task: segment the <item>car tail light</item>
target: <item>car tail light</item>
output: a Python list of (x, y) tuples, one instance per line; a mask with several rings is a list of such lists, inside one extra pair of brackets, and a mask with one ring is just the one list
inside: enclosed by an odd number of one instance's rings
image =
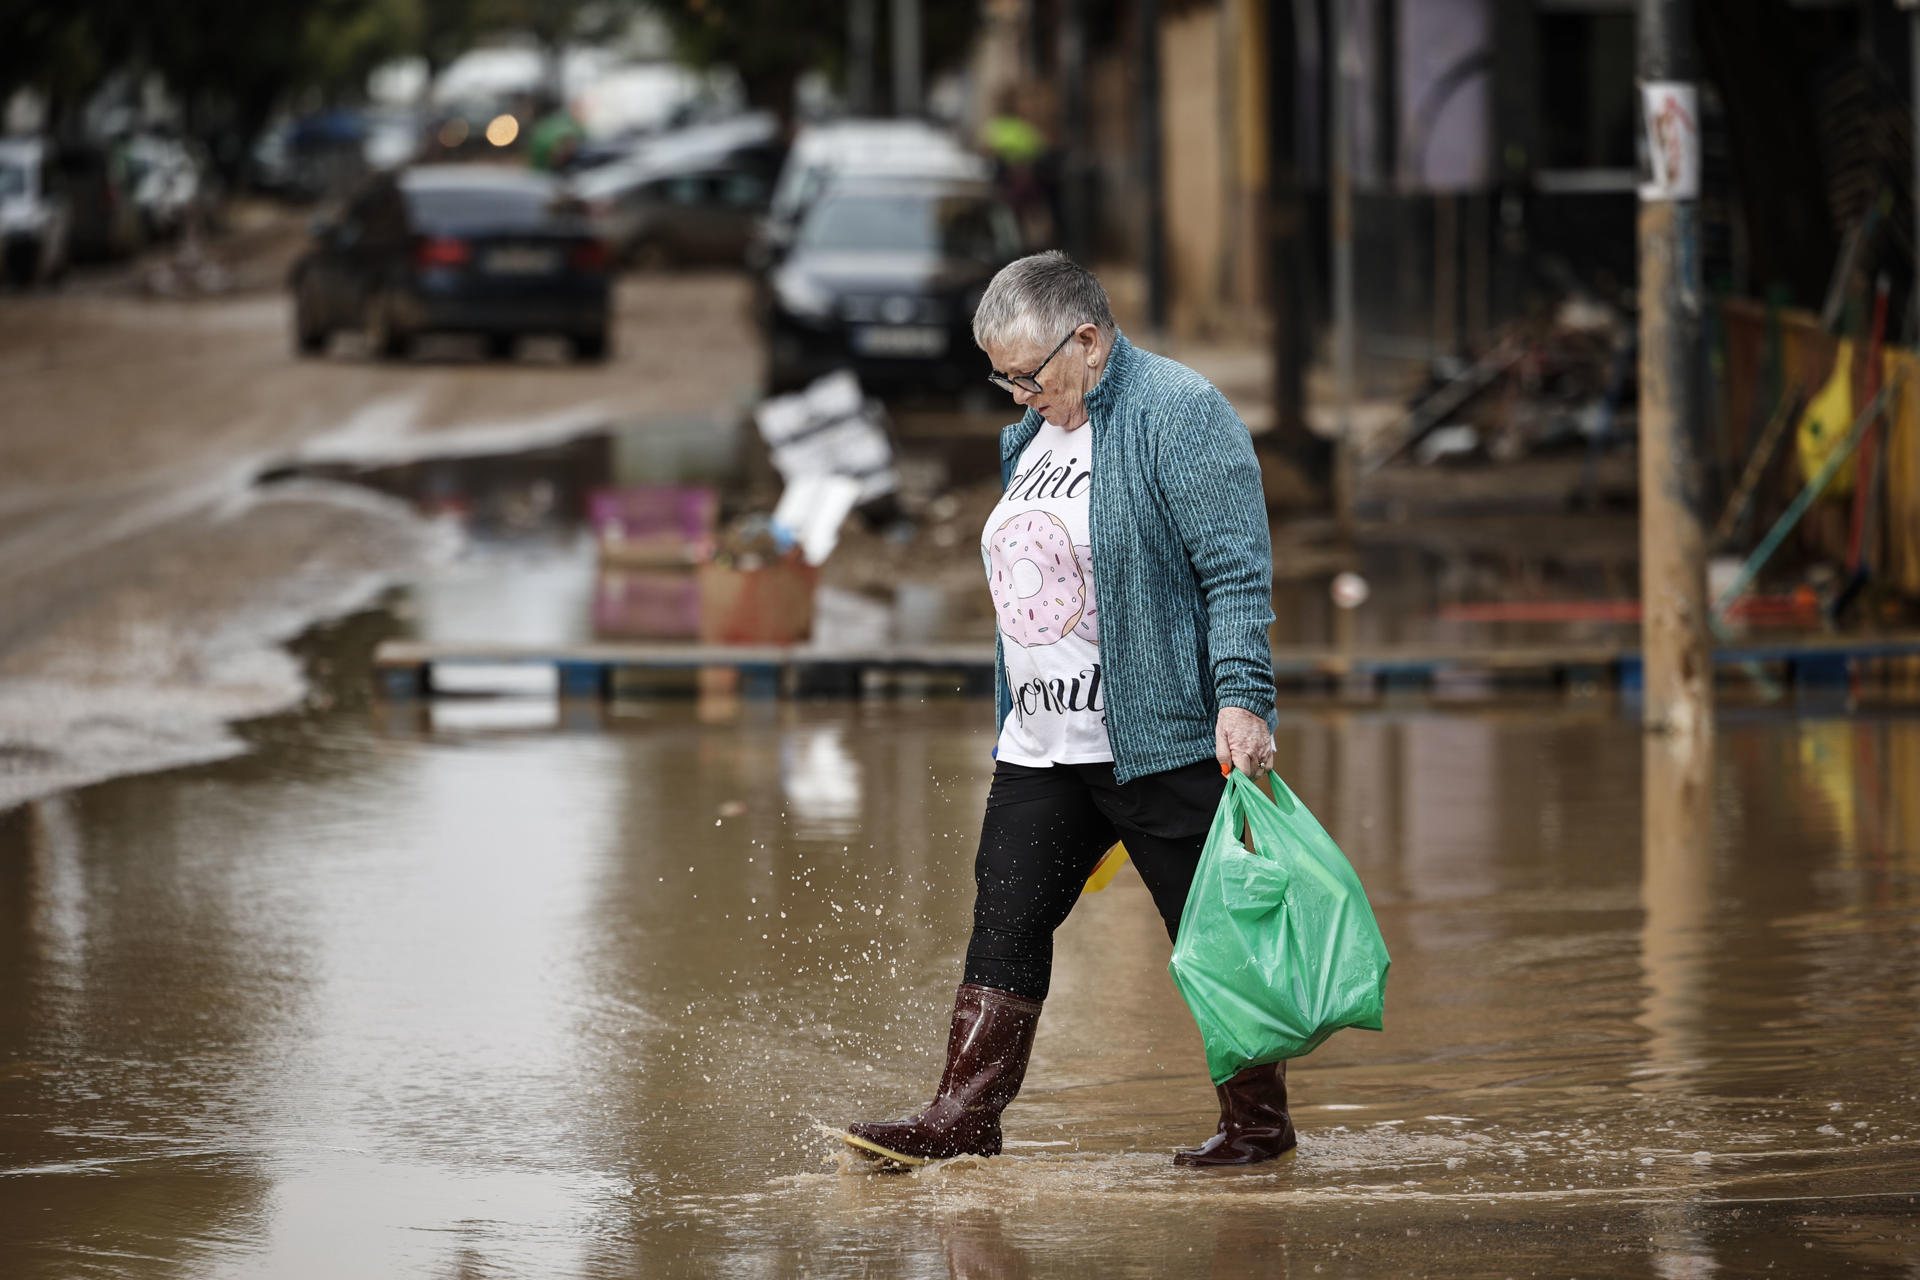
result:
[(467, 241), (454, 237), (431, 237), (422, 240), (417, 244), (415, 255), (416, 265), (422, 268), (455, 268), (467, 265), (472, 259), (472, 249)]
[(577, 272), (594, 273), (606, 272), (612, 265), (611, 254), (605, 242), (595, 239), (578, 242), (572, 248), (569, 258), (571, 268)]

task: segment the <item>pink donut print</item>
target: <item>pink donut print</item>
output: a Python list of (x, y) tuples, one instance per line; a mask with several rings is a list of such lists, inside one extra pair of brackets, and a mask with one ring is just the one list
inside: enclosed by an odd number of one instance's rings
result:
[(1099, 644), (1099, 630), (1098, 609), (1096, 601), (1094, 571), (1090, 545), (1079, 545), (1074, 547), (1075, 556), (1083, 575), (1085, 590), (1085, 608), (1079, 621), (1072, 630), (1074, 634), (1095, 645)]
[(1079, 624), (1086, 598), (1085, 584), (1068, 531), (1056, 517), (1044, 511), (1036, 510), (1012, 516), (996, 530), (989, 541), (988, 572), (990, 593), (1002, 634), (1025, 649), (1055, 644)]

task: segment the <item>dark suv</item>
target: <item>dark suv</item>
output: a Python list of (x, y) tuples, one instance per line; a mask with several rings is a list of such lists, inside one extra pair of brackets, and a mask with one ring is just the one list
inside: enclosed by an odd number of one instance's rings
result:
[(953, 392), (982, 378), (986, 364), (971, 339), (971, 319), (983, 288), (995, 271), (1022, 253), (1017, 218), (990, 185), (973, 181), (920, 178), (849, 178), (837, 182), (810, 205), (791, 243), (762, 279), (760, 312), (768, 346), (769, 383), (774, 392), (792, 389), (836, 368), (852, 368), (865, 384), (883, 392)]
[(597, 360), (606, 356), (610, 326), (610, 252), (589, 230), (582, 212), (553, 177), (523, 169), (452, 164), (422, 166), (375, 178), (352, 199), (340, 220), (318, 227), (314, 244), (293, 268), (295, 346), (302, 354), (320, 353), (335, 330), (360, 329), (376, 357), (407, 355), (417, 336), (428, 331), (482, 334), (492, 356), (506, 356), (523, 333), (555, 333), (569, 338), (579, 359)]

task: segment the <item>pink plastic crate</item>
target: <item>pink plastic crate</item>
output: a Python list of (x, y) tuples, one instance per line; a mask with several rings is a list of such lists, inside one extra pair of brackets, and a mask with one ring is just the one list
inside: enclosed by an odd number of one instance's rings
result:
[(720, 501), (715, 490), (699, 487), (637, 486), (594, 491), (589, 497), (588, 514), (604, 562), (640, 566), (685, 566), (701, 562), (711, 554)]

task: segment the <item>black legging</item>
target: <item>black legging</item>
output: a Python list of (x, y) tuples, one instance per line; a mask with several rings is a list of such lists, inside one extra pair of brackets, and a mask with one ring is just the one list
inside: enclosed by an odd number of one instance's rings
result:
[(1225, 784), (1216, 761), (1208, 760), (1117, 784), (1111, 763), (1033, 768), (1005, 762), (997, 764), (988, 799), (976, 864), (976, 905), (964, 981), (1041, 1000), (1049, 993), (1054, 931), (1067, 918), (1089, 874), (1115, 840), (1123, 841), (1162, 918), (1170, 939), (1174, 938), (1205, 839)]

